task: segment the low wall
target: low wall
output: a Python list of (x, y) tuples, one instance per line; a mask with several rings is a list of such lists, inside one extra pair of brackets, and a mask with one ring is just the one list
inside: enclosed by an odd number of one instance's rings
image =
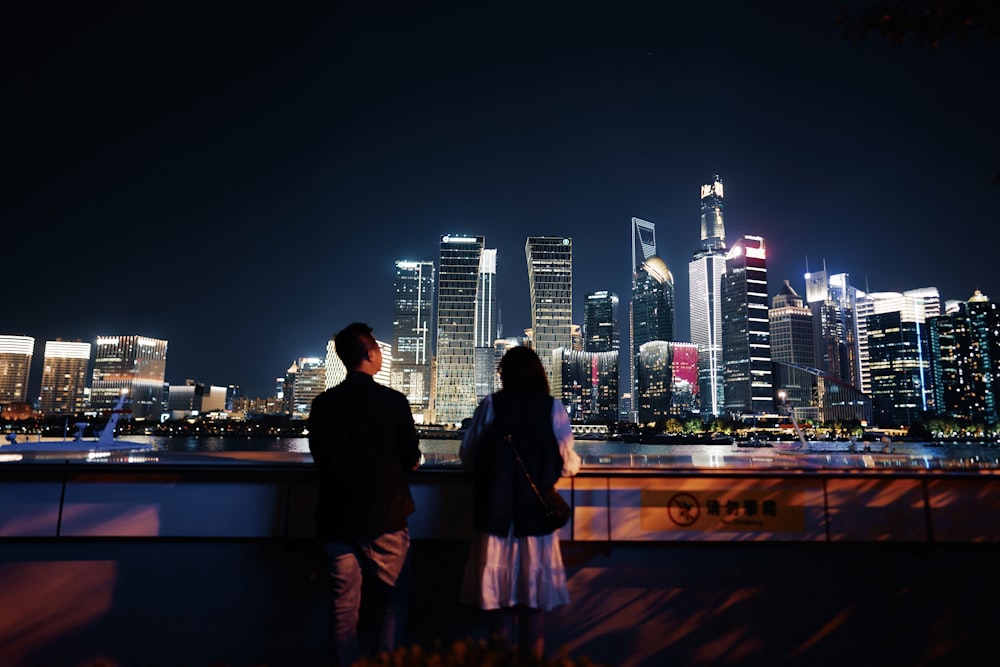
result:
[[(992, 573), (1000, 553), (1000, 492), (993, 473), (705, 470), (586, 471), (560, 487), (574, 508), (574, 519), (561, 533), (573, 603), (548, 615), (548, 646), (619, 666), (739, 664), (950, 664), (992, 656), (989, 637), (999, 617), (993, 609), (1000, 587)], [(0, 665), (82, 665), (101, 660), (110, 665), (319, 665), (323, 655), (326, 599), (320, 546), (311, 539), (315, 473), (307, 464), (165, 465), (72, 464), (0, 465)], [(483, 615), (457, 602), (471, 519), (471, 479), (458, 470), (420, 470), (411, 477), (418, 510), (412, 519), (414, 573), (409, 638), (424, 645), (486, 635)]]

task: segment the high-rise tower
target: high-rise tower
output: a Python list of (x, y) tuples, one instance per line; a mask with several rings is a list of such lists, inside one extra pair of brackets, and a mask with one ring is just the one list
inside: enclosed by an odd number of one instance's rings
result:
[(655, 342), (674, 343), (674, 322), (675, 300), (674, 279), (666, 265), (658, 255), (652, 255), (634, 270), (630, 316), (632, 326), (631, 347), (631, 357), (633, 361), (632, 376), (636, 380), (632, 390), (632, 404), (641, 420), (646, 423), (668, 417), (671, 400), (671, 366), (664, 357), (653, 364), (641, 359), (641, 351), (645, 345)]
[(440, 242), (440, 250), (437, 303), (436, 392), (435, 410), (437, 423), (456, 424), (471, 416), (477, 406), (475, 386), (475, 365), (474, 361), (477, 294), (484, 237), (443, 235)]
[(572, 349), (572, 239), (565, 237), (528, 237), (525, 246), (531, 307), (532, 346), (540, 358), (546, 370), (550, 387), (553, 383), (552, 371), (553, 353), (558, 348)]
[(764, 239), (759, 236), (743, 235), (730, 249), (727, 254), (725, 274), (722, 279), (722, 333), (724, 400), (724, 410), (730, 414), (765, 414), (773, 411), (774, 405), (769, 329), (766, 253)]
[(35, 341), (33, 337), (17, 335), (0, 335), (0, 404), (30, 402), (27, 393), (31, 362), (33, 354)]
[(430, 407), (431, 394), (433, 329), (434, 319), (433, 309), (435, 293), (435, 269), (432, 261), (402, 261), (395, 262), (393, 340), (392, 366), (390, 376), (390, 386), (406, 395), (414, 413), (421, 413)]
[(591, 352), (605, 352), (619, 349), (620, 345), (619, 316), (619, 298), (614, 293), (607, 291), (599, 291), (586, 294), (584, 305), (584, 322), (583, 329), (584, 351)]
[(772, 301), (772, 306), (768, 312), (771, 352), (774, 368), (774, 386), (800, 420), (807, 417), (818, 418), (818, 414), (813, 405), (813, 392), (814, 374), (805, 369), (815, 366), (815, 353), (812, 312), (805, 304), (786, 279), (782, 288)]
[(112, 409), (123, 390), (129, 392), (129, 406), (134, 417), (152, 417), (158, 415), (165, 407), (164, 388), (167, 341), (138, 335), (123, 336), (98, 336), (95, 347), (91, 402), (91, 407), (99, 409)]
[(475, 370), (477, 403), (497, 389), (493, 344), (499, 336), (499, 327), (497, 290), (497, 249), (484, 249), (481, 255), (476, 297), (475, 336)]
[(690, 340), (698, 349), (699, 378), (701, 409), (702, 413), (708, 415), (720, 415), (723, 408), (724, 394), (721, 331), (722, 323), (721, 282), (725, 267), (725, 232), (723, 216), (723, 185), (720, 177), (715, 175), (710, 183), (701, 186), (701, 245), (689, 265)]
[(82, 411), (85, 407), (85, 393), (87, 378), (87, 372), (91, 354), (91, 344), (83, 342), (70, 342), (58, 340), (45, 342), (41, 390), (39, 407), (45, 413), (74, 413)]

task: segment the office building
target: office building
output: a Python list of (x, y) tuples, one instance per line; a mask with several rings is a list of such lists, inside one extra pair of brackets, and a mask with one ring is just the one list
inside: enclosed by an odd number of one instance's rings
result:
[(786, 279), (779, 293), (773, 297), (771, 307), (768, 313), (774, 387), (778, 396), (782, 397), (783, 403), (779, 408), (792, 410), (800, 422), (807, 418), (818, 419), (819, 411), (813, 400), (814, 392), (815, 374), (808, 369), (815, 367), (815, 352), (812, 309), (804, 305), (804, 300), (791, 286)]
[(756, 415), (772, 413), (775, 407), (772, 379), (772, 362), (770, 349), (766, 253), (764, 238), (758, 236), (744, 235), (727, 251), (725, 272), (721, 283), (722, 307), (722, 332), (724, 399), (724, 411), (731, 415)]
[(701, 185), (701, 245), (689, 265), (690, 340), (698, 349), (700, 410), (704, 416), (721, 415), (724, 404), (724, 388), (721, 331), (722, 326), (721, 281), (725, 270), (726, 254), (724, 218), (723, 185), (720, 176), (714, 176), (711, 183)]
[(14, 403), (26, 403), (31, 401), (27, 394), (31, 363), (35, 341), (33, 337), (18, 335), (0, 335), (0, 405)]
[(564, 237), (529, 237), (524, 245), (527, 264), (531, 313), (532, 347), (540, 358), (548, 376), (550, 387), (553, 383), (552, 365), (554, 352), (560, 348), (572, 349), (572, 239)]
[[(421, 414), (430, 408), (432, 379), (432, 352), (434, 329), (435, 269), (432, 261), (396, 261), (395, 266), (394, 295), (393, 348), (390, 386), (406, 395), (414, 415)], [(328, 374), (331, 373), (329, 357), (327, 363)]]
[(438, 264), (437, 333), (435, 372), (435, 387), (436, 395), (434, 409), (436, 422), (443, 424), (460, 424), (463, 420), (471, 417), (477, 406), (475, 380), (475, 328), (479, 272), (484, 244), (484, 236), (465, 236), (443, 235), (440, 242), (440, 256)]
[(996, 425), (1000, 419), (998, 400), (1000, 389), (1000, 308), (978, 289), (968, 301), (956, 303), (947, 313), (927, 319), (929, 324), (936, 413), (969, 425)]
[[(656, 256), (655, 223), (632, 216), (631, 221), (631, 262), (630, 269), (634, 290), (638, 272), (645, 261)], [(638, 348), (635, 344), (636, 336), (633, 308), (630, 300), (629, 309), (629, 339), (630, 343), (628, 363), (629, 365), (628, 386), (622, 399), (622, 406), (624, 414), (631, 414), (634, 421), (635, 415), (632, 398), (634, 394), (636, 383), (635, 369), (637, 361), (636, 356)]]
[(636, 373), (637, 377), (636, 403), (637, 423), (645, 425), (659, 424), (672, 417), (684, 417), (693, 412), (698, 404), (698, 348), (695, 344), (658, 340), (654, 340), (641, 345), (638, 352)]
[(618, 351), (593, 352), (560, 348), (554, 353), (552, 393), (562, 401), (574, 423), (597, 424), (610, 424), (618, 421), (618, 386), (619, 380)]
[(73, 342), (57, 340), (45, 342), (39, 408), (45, 414), (65, 413), (69, 414), (80, 412), (86, 408), (87, 388), (87, 375), (91, 354), (91, 343)]
[(927, 319), (940, 315), (940, 302), (935, 287), (899, 292), (882, 292), (867, 294), (865, 321), (873, 417), (878, 426), (907, 428), (914, 420), (922, 419), (925, 413), (934, 411), (934, 389), (931, 365), (929, 333)]
[(289, 369), (286, 376), (291, 380), (291, 413), (294, 418), (304, 419), (308, 417), (311, 409), (313, 399), (325, 390), (326, 374), (325, 359), (318, 357), (301, 357), (295, 361)]
[(607, 291), (597, 291), (586, 295), (584, 305), (584, 321), (582, 334), (583, 340), (583, 350), (590, 352), (605, 352), (618, 350), (620, 346), (619, 307), (619, 298), (614, 293)]
[[(651, 365), (640, 358), (640, 351), (645, 344), (656, 342), (674, 342), (675, 304), (674, 278), (664, 262), (658, 255), (652, 255), (636, 268), (633, 274), (630, 320), (632, 325), (631, 352), (636, 367), (631, 371), (636, 383), (632, 390), (633, 402), (641, 422), (645, 423), (666, 417), (669, 412), (659, 412), (660, 408), (667, 409), (670, 403), (669, 396), (659, 398), (644, 394), (644, 392), (669, 392), (671, 385), (669, 364), (658, 363)], [(649, 376), (657, 367), (662, 374), (662, 378)], [(652, 416), (648, 410), (649, 406), (654, 406)], [(644, 376), (640, 377), (640, 365)]]
[(825, 268), (820, 271), (805, 273), (807, 303), (813, 314), (815, 359), (814, 364), (821, 372), (863, 390), (861, 352), (857, 313), (858, 309), (857, 302), (861, 293), (850, 284), (848, 275), (843, 273), (830, 275)]
[(496, 275), (497, 271), (497, 249), (484, 249), (481, 256), (476, 298), (474, 367), (475, 371), (476, 399), (477, 403), (496, 390), (497, 367), (494, 363), (494, 343), (500, 336)]
[(164, 340), (138, 335), (123, 335), (119, 336), (98, 336), (95, 344), (91, 394), (91, 407), (100, 410), (112, 409), (122, 392), (127, 392), (129, 397), (128, 408), (134, 418), (157, 418), (166, 408), (165, 368), (168, 343)]

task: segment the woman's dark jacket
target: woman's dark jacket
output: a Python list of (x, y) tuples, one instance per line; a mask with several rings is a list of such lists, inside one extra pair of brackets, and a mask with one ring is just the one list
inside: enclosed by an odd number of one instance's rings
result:
[(415, 509), (406, 477), (420, 459), (419, 443), (407, 398), (399, 392), (378, 384), (367, 373), (351, 372), (344, 381), (314, 398), (308, 422), (309, 447), (319, 471), (319, 496), (315, 514), (319, 537), (331, 540), (368, 539), (407, 527), (407, 518)]
[(510, 442), (515, 445), (522, 460), (539, 490), (543, 492), (554, 485), (561, 475), (563, 463), (552, 422), (553, 398), (547, 394), (502, 390), (491, 396), (494, 418), (477, 444), (474, 471), (474, 527), (497, 536), (507, 536), (512, 521), (514, 536), (543, 535), (553, 532), (546, 525), (543, 509), (516, 460)]

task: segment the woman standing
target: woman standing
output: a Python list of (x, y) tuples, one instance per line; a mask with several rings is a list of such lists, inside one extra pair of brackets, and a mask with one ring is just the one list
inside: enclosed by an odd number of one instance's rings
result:
[(506, 353), (498, 366), (503, 389), (485, 398), (477, 408), (459, 450), (465, 468), (474, 472), (474, 534), (464, 576), (461, 599), (489, 611), (491, 639), (518, 647), (523, 657), (541, 659), (544, 654), (544, 627), (542, 613), (570, 601), (558, 538), (546, 523), (542, 507), (517, 460), (518, 455), (540, 492), (552, 487), (560, 476), (573, 476), (580, 468), (581, 460), (574, 450), (571, 426), (563, 403), (551, 397), (544, 367), (533, 349), (515, 346)]

